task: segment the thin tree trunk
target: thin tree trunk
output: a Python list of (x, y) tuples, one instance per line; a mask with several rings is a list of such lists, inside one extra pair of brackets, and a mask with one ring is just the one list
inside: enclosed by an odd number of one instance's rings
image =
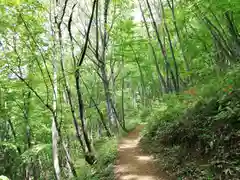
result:
[[(80, 69), (79, 69), (82, 64), (85, 57), (88, 45), (90, 32), (91, 30), (91, 26), (93, 21), (95, 9), (97, 4), (97, 0), (95, 0), (93, 3), (91, 14), (86, 34), (85, 42), (83, 46), (83, 51), (82, 49), (81, 55), (78, 61), (76, 61), (76, 59), (73, 53), (75, 52), (72, 52), (72, 58), (74, 59), (74, 63), (76, 67), (75, 74), (75, 86), (77, 94), (78, 103), (78, 107), (81, 124), (82, 131), (83, 133), (83, 137), (85, 141), (87, 148), (88, 151), (86, 155), (85, 153), (85, 158), (88, 163), (92, 165), (93, 164), (96, 162), (96, 158), (89, 138), (88, 135), (86, 128), (84, 116), (84, 107), (81, 89), (80, 86)], [(71, 23), (68, 27), (70, 29), (68, 30), (70, 35), (71, 41), (72, 43), (72, 38), (73, 38), (70, 27), (71, 27)], [(71, 19), (72, 17), (72, 13), (70, 17)]]
[(86, 154), (85, 146), (82, 139), (81, 134), (77, 120), (74, 106), (73, 105), (71, 91), (70, 89), (68, 80), (66, 75), (65, 68), (63, 60), (63, 53), (62, 40), (62, 36), (60, 27), (58, 24), (58, 31), (60, 50), (61, 55), (60, 62), (61, 70), (63, 78), (63, 81), (69, 104), (73, 120), (73, 122), (75, 129), (77, 137), (82, 149), (84, 154)]
[(124, 78), (123, 76), (122, 83), (122, 95), (121, 93), (122, 99), (121, 105), (122, 117), (122, 126), (125, 130), (126, 128), (125, 117), (124, 102)]
[(60, 180), (61, 175), (59, 174), (61, 173), (60, 168), (59, 161), (58, 146), (59, 136), (57, 126), (57, 92), (57, 63), (55, 58), (53, 58), (53, 87), (54, 85), (53, 94), (53, 109), (52, 116), (53, 114), (52, 121), (52, 152), (54, 165), (55, 175), (56, 180)]
[[(25, 151), (26, 150), (31, 148), (31, 131), (29, 123), (29, 107), (30, 103), (31, 91), (29, 90), (28, 89), (27, 96), (26, 98), (26, 93), (23, 92), (24, 102), (23, 114), (26, 126), (26, 141), (27, 147), (25, 147)], [(28, 164), (25, 171), (26, 173), (25, 172), (26, 176), (26, 179), (31, 179), (30, 174), (29, 176), (30, 168)]]
[[(53, 72), (53, 93), (52, 117), (52, 152), (54, 167), (54, 171), (56, 180), (60, 180), (61, 178), (61, 173), (59, 161), (59, 154), (58, 150), (59, 136), (57, 125), (57, 94), (58, 92), (57, 87), (58, 89), (57, 82), (57, 70), (58, 72), (57, 65), (56, 54), (54, 54), (52, 58)], [(51, 12), (50, 15), (50, 22), (52, 18)], [(52, 31), (54, 34), (53, 28)], [(55, 7), (56, 5), (54, 1)], [(55, 16), (55, 13), (54, 14)], [(54, 44), (55, 46), (55, 43)]]
[(105, 122), (105, 120), (104, 116), (102, 112), (99, 108), (96, 102), (92, 96), (91, 95), (89, 91), (89, 89), (86, 83), (82, 80), (83, 83), (91, 99), (91, 100), (93, 103), (98, 113), (100, 118), (100, 122), (99, 123), (103, 125), (103, 126), (106, 131), (108, 137), (111, 137), (112, 136), (110, 131)]
[(175, 89), (176, 92), (179, 92), (180, 89), (179, 84), (180, 84), (179, 81), (179, 73), (178, 66), (176, 60), (174, 51), (172, 43), (170, 34), (168, 28), (166, 21), (164, 6), (163, 5), (162, 0), (160, 0), (161, 7), (163, 19), (165, 30), (166, 31), (168, 40), (171, 53), (174, 65), (175, 71), (175, 80), (173, 80), (173, 82)]
[(141, 88), (142, 92), (141, 95), (142, 99), (141, 97), (143, 105), (145, 106), (145, 91), (146, 91), (145, 89), (146, 85), (145, 85), (143, 72), (137, 56), (137, 54), (133, 48), (131, 44), (130, 46), (133, 52), (135, 57), (134, 59), (136, 62), (139, 70), (141, 82)]
[(101, 63), (100, 70), (101, 72), (104, 89), (106, 100), (106, 105), (108, 116), (109, 119), (112, 125), (114, 125), (114, 128), (118, 129), (118, 121), (116, 116), (117, 116), (114, 112), (112, 101), (112, 97), (109, 88), (109, 80), (106, 73), (106, 58), (107, 40), (107, 31), (108, 15), (108, 11), (110, 0), (105, 0), (104, 3), (104, 10), (103, 14), (104, 20), (103, 30), (102, 47)]
[(152, 12), (149, 2), (149, 0), (146, 0), (147, 6), (150, 14), (150, 18), (151, 16), (153, 26), (157, 39), (160, 46), (161, 52), (164, 58), (164, 60), (166, 68), (166, 73), (169, 70), (172, 77), (171, 76), (172, 80), (172, 81), (176, 89), (177, 89), (176, 86), (177, 85), (176, 82), (176, 78), (173, 71), (172, 70), (169, 62), (168, 59), (165, 47), (164, 47), (158, 31), (157, 25)]
[[(58, 147), (59, 135), (57, 129), (57, 117), (56, 112), (53, 113), (52, 122), (52, 147), (53, 159), (55, 174), (55, 178), (58, 180), (62, 179), (60, 177), (61, 170), (60, 172), (60, 169), (59, 160)], [(54, 107), (52, 108), (56, 108), (55, 103), (54, 102)]]
[(76, 87), (78, 102), (79, 115), (81, 122), (81, 126), (83, 134), (83, 137), (85, 141), (88, 150), (88, 154), (87, 154), (89, 161), (90, 164), (94, 164), (95, 160), (96, 162), (96, 157), (95, 157), (93, 149), (91, 145), (90, 138), (89, 140), (88, 134), (86, 129), (84, 113), (84, 106), (81, 92), (80, 85), (80, 73), (78, 69), (75, 73), (75, 77)]
[[(174, 1), (172, 0), (171, 1), (171, 2), (170, 4), (170, 0), (167, 0), (168, 5), (171, 10), (172, 16), (174, 27), (176, 32), (180, 47), (181, 53), (183, 57), (185, 64), (187, 73), (188, 72), (190, 71), (189, 63), (186, 57), (183, 46), (181, 38), (177, 24), (176, 20), (175, 11)], [(190, 78), (189, 79), (190, 81)]]
[[(167, 93), (169, 88), (168, 88), (163, 76), (159, 67), (159, 62), (158, 62), (156, 53), (154, 48), (151, 42), (149, 41), (151, 41), (151, 37), (149, 29), (147, 23), (142, 7), (141, 2), (140, 4), (140, 0), (138, 0), (139, 5), (142, 15), (144, 22), (144, 23), (147, 33), (149, 40), (148, 42), (153, 54), (154, 61), (157, 73), (159, 78), (160, 86), (161, 87), (163, 92)], [(168, 72), (168, 68), (167, 67), (166, 72), (167, 72)], [(168, 77), (168, 73), (167, 73), (167, 77)]]
[(74, 166), (73, 162), (72, 162), (68, 147), (67, 148), (67, 143), (63, 142), (62, 141), (63, 148), (65, 152), (66, 156), (67, 165), (69, 169), (69, 177), (71, 178), (74, 177), (72, 176), (77, 177), (77, 173)]
[[(87, 148), (87, 152), (85, 148), (84, 149), (85, 160), (91, 165), (95, 163), (96, 162), (96, 158), (94, 154), (92, 146), (87, 133), (84, 116), (84, 108), (82, 96), (80, 86), (80, 72), (79, 68), (82, 64), (85, 56), (88, 44), (90, 31), (91, 30), (91, 26), (93, 19), (95, 8), (97, 0), (95, 0), (93, 3), (92, 11), (88, 27), (84, 45), (81, 54), (80, 58), (77, 60), (74, 54), (73, 38), (72, 34), (71, 27), (73, 12), (74, 8), (76, 4), (72, 7), (72, 11), (68, 22), (68, 30), (71, 42), (72, 50), (72, 56), (74, 63), (75, 68), (76, 68), (74, 76), (75, 80), (75, 87), (77, 94), (78, 105), (79, 115), (81, 123), (81, 128), (83, 133), (83, 137)], [(68, 91), (69, 100), (71, 99), (70, 92), (70, 88)]]

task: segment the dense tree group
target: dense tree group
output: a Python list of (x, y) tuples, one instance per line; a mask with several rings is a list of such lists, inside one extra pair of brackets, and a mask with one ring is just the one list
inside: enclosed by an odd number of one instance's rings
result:
[(0, 8), (0, 77), (0, 139), (0, 173), (12, 179), (64, 179), (72, 177), (79, 177), (81, 173), (79, 162), (83, 159), (91, 166), (99, 163), (96, 142), (107, 137), (110, 138), (124, 131), (128, 131), (129, 125), (137, 120), (137, 114), (152, 106), (165, 94), (178, 94), (193, 85), (207, 78), (211, 71), (219, 72), (238, 63), (240, 58), (240, 36), (239, 32), (240, 4), (238, 0), (225, 1), (201, 0), (165, 0), (140, 0), (136, 1), (120, 0), (99, 0), (85, 1), (69, 0), (57, 1), (14, 0), (16, 1), (1, 1)]

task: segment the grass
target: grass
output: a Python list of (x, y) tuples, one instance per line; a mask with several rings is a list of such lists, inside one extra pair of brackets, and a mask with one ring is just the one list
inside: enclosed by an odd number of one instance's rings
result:
[(82, 162), (79, 158), (77, 164), (76, 162), (74, 163), (79, 165), (77, 167), (78, 171), (78, 177), (74, 179), (77, 180), (113, 180), (114, 178), (113, 169), (115, 161), (117, 154), (117, 140), (115, 137), (111, 138), (102, 138), (99, 140), (95, 142), (95, 147), (98, 161), (96, 165), (91, 166), (87, 164), (84, 160), (83, 158)]
[[(78, 165), (77, 169), (80, 171), (78, 171), (78, 175), (79, 177), (75, 180), (114, 180), (114, 166), (117, 155), (117, 148), (118, 140), (127, 135), (128, 133), (124, 131), (121, 130), (118, 136), (110, 138), (106, 137), (98, 140), (94, 143), (94, 147), (95, 147), (97, 153), (97, 157), (98, 161), (96, 165), (92, 166), (89, 166), (82, 158), (82, 161), (78, 159)], [(136, 127), (137, 123), (136, 121), (131, 122), (131, 121), (130, 120), (128, 124), (127, 123), (128, 131), (132, 131)]]

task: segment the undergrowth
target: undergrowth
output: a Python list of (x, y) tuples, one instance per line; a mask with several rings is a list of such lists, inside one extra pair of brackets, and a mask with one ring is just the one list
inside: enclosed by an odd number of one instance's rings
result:
[(154, 154), (161, 167), (176, 179), (225, 179), (231, 180), (239, 179), (240, 175), (240, 85), (240, 75), (239, 66), (237, 68), (219, 76), (212, 76), (212, 78), (205, 80), (205, 84), (200, 84), (193, 87), (178, 95), (166, 95), (155, 108), (151, 110), (148, 127), (145, 129), (141, 143), (144, 149), (149, 152)]
[[(114, 180), (114, 169), (115, 161), (117, 157), (117, 147), (118, 139), (120, 139), (123, 137), (128, 135), (128, 132), (132, 131), (136, 126), (139, 122), (139, 120), (135, 118), (131, 115), (128, 116), (128, 121), (126, 122), (127, 132), (120, 129), (119, 134), (111, 138), (105, 137), (103, 137), (95, 141), (94, 144), (95, 149), (97, 156), (97, 163), (92, 166), (88, 165), (82, 158), (83, 161), (76, 164), (80, 164), (77, 166), (78, 172), (78, 177), (73, 180)], [(77, 162), (80, 159), (76, 159)]]
[(97, 153), (98, 158), (98, 162), (95, 165), (91, 166), (87, 165), (86, 163), (81, 165), (82, 166), (78, 167), (79, 171), (78, 175), (79, 177), (75, 180), (113, 180), (114, 178), (113, 170), (115, 161), (117, 154), (117, 140), (118, 139), (114, 138), (109, 139), (109, 138), (104, 139), (102, 138), (101, 140), (97, 141), (95, 145)]

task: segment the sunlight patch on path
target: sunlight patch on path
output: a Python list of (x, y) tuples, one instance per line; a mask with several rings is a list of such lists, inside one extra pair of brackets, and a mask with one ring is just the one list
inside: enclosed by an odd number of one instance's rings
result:
[(154, 159), (150, 156), (135, 156), (139, 159), (137, 160), (144, 161), (152, 161)]
[(156, 177), (152, 176), (148, 176), (134, 175), (126, 175), (122, 176), (119, 180), (161, 180)]

